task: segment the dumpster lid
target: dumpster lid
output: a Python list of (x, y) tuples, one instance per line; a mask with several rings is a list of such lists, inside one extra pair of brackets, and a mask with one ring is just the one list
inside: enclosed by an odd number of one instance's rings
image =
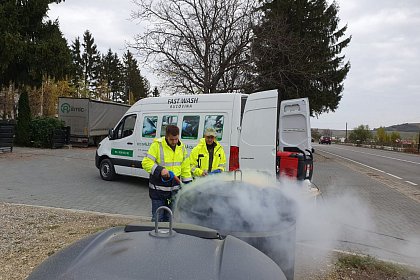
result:
[(169, 279), (176, 280), (186, 279), (205, 280), (209, 279), (224, 280), (258, 279), (265, 280), (286, 279), (281, 269), (266, 255), (244, 242), (232, 236), (228, 236), (224, 240), (199, 238), (194, 236), (177, 233), (170, 238), (157, 238), (149, 234), (146, 230), (126, 232), (123, 227), (109, 229), (75, 243), (50, 257), (38, 267), (34, 271), (27, 279), (31, 280), (70, 279), (76, 280), (81, 279), (106, 280), (123, 279), (127, 280), (142, 279)]

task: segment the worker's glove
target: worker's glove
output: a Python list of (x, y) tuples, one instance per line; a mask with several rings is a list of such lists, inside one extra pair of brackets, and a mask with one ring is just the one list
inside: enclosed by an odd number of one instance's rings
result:
[(217, 169), (212, 171), (208, 174), (214, 174), (221, 173), (221, 170), (219, 169)]
[(174, 178), (175, 175), (174, 174), (172, 171), (169, 171), (169, 178), (165, 179), (164, 177), (161, 177), (161, 179), (163, 183), (167, 183), (171, 182)]

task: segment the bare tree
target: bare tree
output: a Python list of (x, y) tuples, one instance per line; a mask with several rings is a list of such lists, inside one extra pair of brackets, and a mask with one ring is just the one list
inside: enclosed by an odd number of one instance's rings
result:
[(243, 89), (249, 65), (249, 57), (252, 34), (252, 26), (255, 14), (255, 0), (132, 0), (139, 7), (138, 11), (132, 13), (132, 19), (136, 21), (147, 22), (149, 27), (144, 33), (136, 35), (132, 45), (139, 53), (145, 63), (153, 62), (149, 66), (163, 76), (167, 85), (175, 91), (189, 93), (231, 92)]

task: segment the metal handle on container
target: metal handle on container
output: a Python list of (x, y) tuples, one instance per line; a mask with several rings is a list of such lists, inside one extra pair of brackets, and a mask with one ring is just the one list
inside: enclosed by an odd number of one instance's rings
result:
[[(168, 207), (166, 206), (162, 206), (157, 209), (155, 214), (156, 216), (155, 223), (155, 227), (154, 231), (152, 231), (151, 230), (150, 235), (157, 237), (170, 237), (174, 235), (175, 233), (175, 231), (173, 231), (172, 221), (173, 219), (173, 214), (172, 210)], [(169, 214), (169, 229), (159, 229), (159, 212), (161, 211), (167, 211)]]
[(239, 172), (241, 177), (240, 178), (241, 183), (242, 181), (242, 171), (239, 169), (238, 169), (234, 171), (234, 181), (236, 181), (236, 176), (237, 172)]

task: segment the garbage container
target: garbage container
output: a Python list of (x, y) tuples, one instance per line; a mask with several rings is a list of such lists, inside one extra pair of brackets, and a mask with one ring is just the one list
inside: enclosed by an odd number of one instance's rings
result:
[(311, 180), (313, 173), (313, 157), (311, 151), (308, 157), (303, 151), (295, 152), (287, 151), (281, 152), (283, 151), (278, 151), (276, 155), (276, 171), (278, 178), (284, 175), (290, 178), (300, 180), (307, 180), (305, 179)]
[(0, 122), (0, 151), (7, 150), (13, 151), (14, 137), (14, 130), (15, 126), (14, 123), (10, 122), (9, 122), (4, 121)]
[(293, 279), (294, 275), (296, 226), (296, 207), (294, 201), (285, 196), (279, 188), (270, 186), (264, 187), (241, 181), (215, 181), (206, 181), (202, 184), (195, 184), (195, 188), (186, 188), (178, 195), (175, 214), (176, 213), (178, 222), (189, 223), (204, 226), (218, 230), (222, 236), (232, 235), (250, 244), (264, 253), (277, 263), (284, 273), (287, 279)]

